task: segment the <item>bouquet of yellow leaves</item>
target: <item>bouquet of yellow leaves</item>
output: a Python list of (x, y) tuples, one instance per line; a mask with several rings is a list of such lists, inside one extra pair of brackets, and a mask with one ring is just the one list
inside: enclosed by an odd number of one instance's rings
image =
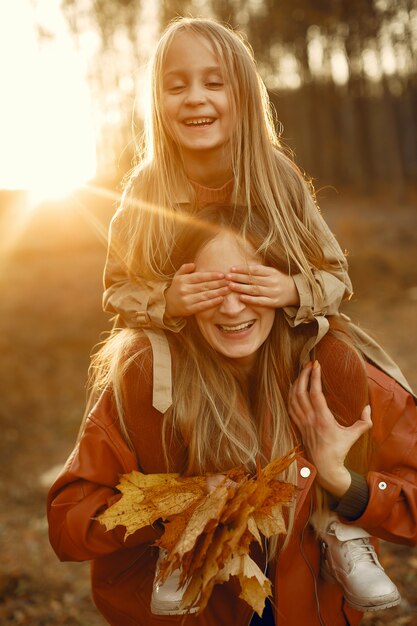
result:
[(208, 476), (185, 477), (175, 474), (143, 474), (137, 471), (122, 476), (118, 488), (123, 496), (97, 518), (110, 530), (121, 524), (126, 527), (125, 539), (139, 529), (161, 520), (164, 525), (164, 532), (155, 545), (166, 550), (168, 556), (160, 565), (159, 579), (162, 584), (174, 570), (180, 569), (180, 586), (186, 585), (182, 602), (183, 606), (193, 607), (198, 603), (198, 613), (205, 608), (215, 585), (225, 582), (232, 576), (238, 577), (241, 589), (240, 597), (261, 616), (266, 598), (272, 594), (271, 583), (249, 555), (250, 545), (255, 540), (262, 546), (261, 534), (266, 538), (285, 534), (287, 530), (281, 507), (291, 504), (295, 493), (295, 486), (278, 480), (277, 476), (295, 460), (295, 450), (286, 456), (273, 461), (262, 469), (258, 467), (256, 475), (250, 477), (243, 468), (232, 469), (218, 478), (208, 494)]

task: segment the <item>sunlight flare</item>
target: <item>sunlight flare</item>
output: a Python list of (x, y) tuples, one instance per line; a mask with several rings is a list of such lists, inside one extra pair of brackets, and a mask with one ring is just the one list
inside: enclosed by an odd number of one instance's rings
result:
[[(28, 0), (18, 0), (0, 9), (0, 56), (3, 60), (0, 70), (1, 83), (7, 86), (2, 95), (0, 122), (1, 149), (0, 154), (0, 189), (27, 189), (33, 204), (48, 199), (61, 198), (93, 178), (96, 172), (96, 137), (89, 91), (85, 75), (85, 68), (71, 41), (59, 12), (51, 16), (47, 35), (40, 41), (37, 35), (34, 15)], [(13, 58), (12, 64), (3, 61)]]

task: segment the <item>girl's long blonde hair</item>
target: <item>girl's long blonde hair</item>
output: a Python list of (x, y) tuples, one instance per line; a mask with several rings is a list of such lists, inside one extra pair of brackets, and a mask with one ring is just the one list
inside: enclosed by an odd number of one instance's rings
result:
[(334, 246), (334, 258), (340, 258), (340, 250), (320, 232), (320, 216), (312, 189), (281, 144), (275, 125), (275, 116), (266, 88), (259, 75), (251, 48), (241, 34), (211, 19), (195, 18), (180, 18), (171, 23), (161, 37), (149, 65), (144, 133), (138, 146), (138, 162), (129, 175), (120, 207), (124, 217), (119, 222), (118, 240), (113, 239), (112, 245), (132, 278), (166, 279), (162, 266), (172, 253), (178, 207), (176, 203), (176, 189), (185, 190), (191, 202), (191, 211), (195, 210), (195, 192), (185, 173), (180, 149), (173, 139), (163, 115), (162, 98), (163, 69), (169, 47), (177, 34), (185, 32), (204, 38), (211, 46), (219, 60), (228, 92), (232, 119), (237, 120), (230, 139), (231, 166), (234, 180), (234, 191), (232, 202), (245, 205), (244, 228), (251, 229), (254, 213), (258, 213), (269, 227), (261, 247), (265, 250), (275, 246), (287, 259), (287, 264), (307, 279), (314, 294), (318, 288), (311, 268), (328, 269), (322, 250), (325, 244), (327, 248)]

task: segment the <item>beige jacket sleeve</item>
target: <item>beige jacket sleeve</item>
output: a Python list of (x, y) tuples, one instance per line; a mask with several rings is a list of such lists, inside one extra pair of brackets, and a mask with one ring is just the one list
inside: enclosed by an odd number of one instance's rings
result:
[[(119, 236), (126, 209), (121, 209), (115, 215), (110, 226), (109, 243), (104, 275), (104, 284), (103, 307), (105, 311), (119, 315), (128, 327), (156, 328), (167, 329), (178, 332), (185, 326), (185, 320), (180, 318), (166, 318), (165, 313), (165, 300), (164, 293), (168, 286), (168, 281), (153, 281), (130, 278), (123, 264), (123, 238)], [(310, 322), (318, 318), (338, 313), (339, 306), (342, 300), (352, 295), (352, 287), (347, 270), (347, 261), (335, 238), (320, 213), (316, 211), (313, 215), (313, 229), (316, 235), (320, 239), (324, 255), (332, 271), (315, 270), (314, 273), (320, 296), (313, 293), (305, 277), (300, 274), (293, 275), (301, 304), (297, 307), (286, 307), (284, 311), (287, 319), (291, 326)]]
[(125, 209), (120, 209), (112, 219), (109, 232), (109, 241), (103, 279), (104, 280), (103, 309), (107, 312), (119, 315), (127, 327), (158, 328), (167, 329), (177, 332), (185, 325), (185, 321), (179, 318), (167, 319), (165, 315), (165, 300), (164, 293), (168, 285), (168, 281), (148, 280), (130, 277), (123, 260), (123, 238), (120, 233), (125, 215)]
[(293, 276), (300, 299), (299, 307), (285, 307), (284, 311), (288, 322), (292, 326), (296, 326), (301, 323), (308, 323), (318, 318), (337, 314), (341, 302), (345, 299), (349, 299), (352, 295), (352, 285), (349, 277), (347, 260), (334, 236), (320, 213), (316, 211), (313, 215), (313, 232), (320, 241), (324, 256), (330, 267), (329, 271), (319, 270), (314, 270), (314, 275), (319, 294), (313, 293), (305, 277), (301, 273)]

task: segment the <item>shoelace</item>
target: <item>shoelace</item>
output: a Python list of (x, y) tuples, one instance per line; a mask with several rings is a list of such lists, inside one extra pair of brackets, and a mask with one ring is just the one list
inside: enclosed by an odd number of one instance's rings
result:
[(351, 540), (350, 543), (350, 549), (349, 551), (352, 558), (355, 562), (362, 561), (375, 562), (375, 552), (373, 547), (367, 539), (359, 538), (361, 539)]

